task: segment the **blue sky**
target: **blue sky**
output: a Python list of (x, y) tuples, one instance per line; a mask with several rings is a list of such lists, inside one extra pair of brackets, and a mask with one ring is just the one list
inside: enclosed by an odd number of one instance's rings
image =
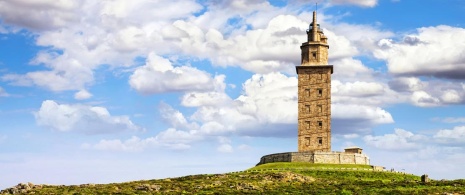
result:
[[(104, 183), (170, 177), (203, 173), (219, 173), (241, 170), (254, 166), (264, 154), (297, 151), (297, 84), (295, 67), (300, 61), (300, 44), (306, 41), (306, 31), (316, 1), (286, 0), (190, 1), (185, 0), (91, 1), (14, 0), (0, 2), (0, 173), (0, 189), (24, 182), (59, 184)], [(329, 61), (335, 66), (332, 81), (332, 149), (336, 152), (355, 145), (363, 148), (373, 164), (417, 174), (427, 173), (434, 179), (463, 178), (465, 155), (465, 24), (461, 16), (465, 9), (465, 2), (458, 0), (443, 1), (439, 0), (415, 1), (407, 0), (319, 0), (318, 20), (329, 39), (330, 48)]]

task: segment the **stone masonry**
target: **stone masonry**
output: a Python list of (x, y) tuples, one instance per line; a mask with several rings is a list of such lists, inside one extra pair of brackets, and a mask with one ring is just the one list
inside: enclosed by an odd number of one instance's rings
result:
[(333, 72), (333, 66), (328, 64), (328, 52), (329, 46), (326, 38), (316, 21), (316, 12), (313, 12), (313, 20), (307, 33), (308, 41), (303, 43), (301, 47), (302, 57), (301, 62), (301, 66), (297, 66), (296, 69), (298, 76), (298, 152), (320, 151), (331, 152), (331, 75)]
[(370, 161), (369, 157), (364, 154), (353, 153), (333, 152), (288, 152), (284, 153), (279, 153), (266, 155), (262, 157), (257, 165), (276, 162), (304, 162), (315, 163), (336, 164), (354, 164), (369, 165)]

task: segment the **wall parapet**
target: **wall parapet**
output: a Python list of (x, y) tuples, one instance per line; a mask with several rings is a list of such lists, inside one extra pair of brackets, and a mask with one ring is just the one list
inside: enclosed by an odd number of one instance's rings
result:
[(305, 162), (323, 164), (353, 164), (368, 165), (370, 164), (368, 155), (363, 154), (354, 153), (336, 152), (335, 151), (329, 152), (318, 152), (290, 152), (270, 154), (265, 156), (261, 157), (260, 161), (257, 165), (276, 162)]

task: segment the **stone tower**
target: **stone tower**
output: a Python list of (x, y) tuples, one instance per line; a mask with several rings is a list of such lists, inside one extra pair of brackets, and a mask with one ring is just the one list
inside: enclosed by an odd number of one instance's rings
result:
[(333, 72), (333, 66), (328, 64), (328, 52), (329, 46), (327, 42), (327, 38), (324, 34), (316, 20), (316, 13), (314, 10), (313, 15), (313, 20), (307, 31), (308, 42), (301, 43), (301, 65), (296, 67), (298, 78), (298, 152), (313, 152), (317, 151), (326, 152), (331, 152), (331, 75)]

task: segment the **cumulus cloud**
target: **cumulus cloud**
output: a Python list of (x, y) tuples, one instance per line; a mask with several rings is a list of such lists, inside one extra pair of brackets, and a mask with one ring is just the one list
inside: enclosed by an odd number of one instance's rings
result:
[(91, 98), (92, 96), (93, 95), (86, 90), (82, 90), (78, 91), (76, 94), (75, 92), (74, 98), (78, 100), (82, 100)]
[(105, 140), (105, 139), (100, 141), (96, 144), (92, 145), (87, 143), (82, 145), (81, 147), (85, 149), (93, 149), (105, 151), (115, 151), (134, 152), (138, 152), (143, 150), (148, 147), (153, 146), (157, 144), (154, 138), (141, 139), (138, 137), (134, 136), (129, 139), (124, 141), (118, 140), (120, 139), (109, 140)]
[(380, 149), (393, 150), (407, 150), (416, 149), (420, 146), (419, 142), (429, 139), (425, 136), (412, 133), (412, 132), (401, 129), (395, 129), (394, 134), (387, 134), (380, 136), (376, 136), (368, 135), (362, 138), (366, 144)]
[[(170, 67), (171, 69), (158, 69), (164, 62), (156, 57), (173, 54), (208, 59), (216, 66), (239, 66), (246, 70), (263, 74), (279, 71), (295, 74), (294, 66), (299, 63), (299, 45), (306, 40), (305, 32), (309, 22), (291, 15), (285, 15), (288, 11), (274, 7), (265, 1), (206, 2), (203, 6), (196, 2), (186, 1), (151, 1), (145, 0), (134, 2), (120, 1), (104, 1), (97, 3), (90, 1), (83, 1), (79, 3), (53, 2), (46, 0), (41, 0), (34, 3), (24, 1), (3, 3), (7, 7), (26, 12), (37, 9), (26, 9), (32, 6), (38, 6), (44, 10), (36, 12), (63, 20), (67, 18), (61, 14), (61, 10), (78, 10), (69, 20), (49, 26), (42, 25), (47, 31), (38, 32), (37, 45), (53, 49), (39, 52), (31, 64), (43, 65), (50, 70), (30, 72), (25, 74), (10, 73), (2, 76), (2, 80), (21, 86), (39, 86), (54, 91), (74, 90), (81, 91), (94, 83), (93, 72), (103, 64), (113, 67), (125, 67), (133, 65), (136, 57), (147, 56), (147, 64), (136, 69), (129, 80), (131, 87), (144, 94), (191, 90), (196, 91), (211, 89), (211, 85), (203, 85), (210, 81), (208, 73), (189, 66)], [(330, 51), (334, 59), (353, 55), (358, 52), (355, 46), (350, 44), (347, 38), (327, 30), (330, 42), (333, 46)], [(185, 98), (186, 105), (193, 106), (200, 105), (194, 101), (189, 105), (190, 97), (199, 96), (207, 98), (222, 95), (218, 93), (191, 94)], [(367, 27), (364, 31), (371, 32), (369, 37), (378, 37), (381, 33)], [(11, 24), (26, 28), (31, 25), (24, 25), (19, 21), (11, 20)], [(169, 78), (175, 81), (173, 85), (166, 85)], [(18, 18), (11, 12), (4, 12), (12, 18)], [(192, 15), (204, 9), (201, 15)], [(197, 74), (197, 78), (190, 77), (191, 74)], [(79, 20), (73, 20), (76, 14)], [(240, 22), (228, 22), (231, 20)], [(78, 7), (83, 9), (73, 9)], [(59, 40), (69, 40), (64, 42)]]
[(60, 104), (52, 100), (47, 100), (42, 102), (40, 109), (36, 112), (34, 114), (37, 124), (57, 131), (66, 132), (78, 132), (88, 134), (93, 134), (114, 133), (124, 131), (143, 131), (144, 129), (136, 125), (130, 120), (128, 116), (112, 116), (107, 109), (103, 107), (91, 106), (76, 104)]
[(461, 104), (465, 102), (464, 95), (465, 95), (465, 91), (457, 82), (453, 81), (447, 81), (436, 79), (428, 79), (422, 80), (417, 77), (397, 77), (388, 82), (389, 87), (393, 90), (399, 93), (402, 97), (408, 97), (409, 102), (410, 102), (414, 105), (422, 107), (429, 107), (446, 105), (451, 104)]
[(440, 130), (433, 136), (436, 140), (439, 143), (449, 145), (456, 145), (460, 144), (462, 147), (465, 142), (465, 126), (458, 126), (451, 129), (446, 129)]
[(441, 26), (418, 28), (416, 34), (410, 34), (405, 37), (403, 41), (399, 42), (381, 40), (380, 43), (383, 46), (374, 51), (374, 56), (387, 61), (387, 65), (389, 72), (396, 75), (409, 76), (432, 76), (440, 78), (460, 79), (464, 79), (465, 71), (465, 58), (463, 54), (465, 51), (465, 29), (454, 27), (441, 25)]
[(295, 72), (293, 65), (299, 63), (299, 46), (305, 39), (305, 28), (309, 25), (295, 16), (287, 15), (278, 15), (270, 20), (265, 29), (253, 29), (249, 30), (243, 34), (227, 37), (221, 32), (214, 29), (204, 30), (195, 25), (195, 22), (190, 22), (178, 21), (172, 24), (174, 27), (188, 34), (190, 39), (181, 39), (180, 47), (185, 53), (210, 59), (214, 65), (225, 66), (235, 66), (239, 65), (243, 69), (262, 74), (279, 71)]
[(329, 2), (332, 4), (339, 5), (337, 4), (342, 4), (355, 5), (363, 7), (373, 7), (377, 5), (378, 0), (330, 0)]
[(0, 1), (0, 16), (5, 23), (35, 30), (46, 30), (60, 28), (78, 20), (78, 15), (77, 11), (80, 6), (79, 2), (71, 1), (63, 1), (41, 0), (32, 1), (22, 0), (16, 1)]
[(189, 123), (182, 113), (177, 110), (173, 109), (170, 105), (167, 104), (162, 102), (159, 106), (159, 111), (163, 120), (168, 123), (171, 127), (185, 129), (197, 129), (200, 127), (195, 123)]
[(332, 87), (331, 92), (336, 96), (350, 96), (367, 97), (385, 94), (385, 89), (386, 87), (379, 83), (373, 82), (368, 82), (358, 81), (351, 83), (350, 82), (343, 84), (337, 80), (336, 79), (333, 83), (332, 81)]
[(93, 83), (93, 74), (92, 69), (86, 66), (76, 59), (70, 58), (67, 56), (61, 56), (54, 52), (40, 52), (31, 62), (31, 64), (36, 65), (46, 64), (52, 70), (29, 72), (23, 75), (11, 73), (2, 76), (1, 79), (8, 82), (13, 85), (22, 86), (29, 86), (36, 85), (53, 91), (74, 90), (79, 90), (84, 88), (88, 85)]
[[(95, 144), (84, 143), (81, 147), (84, 149), (90, 149), (106, 151), (138, 152), (148, 149), (153, 148), (165, 148), (173, 150), (185, 150), (190, 149), (192, 145), (201, 141), (207, 140), (214, 141), (217, 137), (205, 135), (204, 132), (197, 130), (180, 130), (173, 128), (168, 128), (154, 136), (146, 138), (141, 138), (134, 136), (128, 139), (123, 141), (119, 139), (115, 139), (109, 140), (104, 139)], [(217, 148), (219, 152), (232, 152), (233, 150), (229, 143), (222, 140), (218, 140), (218, 148)]]
[(440, 101), (438, 98), (434, 97), (428, 93), (424, 91), (416, 91), (412, 94), (411, 99), (412, 103), (415, 105), (423, 107), (429, 107), (436, 106), (440, 105)]
[(217, 148), (217, 151), (223, 153), (232, 153), (234, 151), (232, 146), (231, 145), (231, 140), (225, 137), (220, 137), (219, 136), (218, 141), (220, 144)]
[(331, 108), (332, 118), (332, 129), (333, 133), (345, 135), (346, 134), (365, 134), (369, 132), (370, 128), (376, 125), (393, 123), (394, 121), (390, 113), (383, 109), (379, 107), (368, 106), (364, 105), (338, 104), (333, 104)]
[(21, 28), (32, 29), (36, 36), (36, 45), (46, 47), (31, 60), (31, 64), (44, 66), (46, 70), (34, 71), (23, 74), (9, 73), (2, 76), (2, 80), (9, 82), (14, 85), (27, 86), (39, 86), (52, 91), (81, 90), (93, 84), (93, 72), (103, 65), (109, 65), (113, 67), (126, 67), (132, 65), (136, 57), (144, 56), (152, 50), (154, 45), (165, 45), (161, 47), (157, 47), (159, 52), (172, 49), (169, 42), (162, 43), (163, 39), (157, 31), (162, 27), (176, 20), (187, 18), (193, 13), (202, 10), (202, 5), (192, 1), (151, 1), (145, 0), (134, 2), (120, 1), (82, 1), (78, 2), (41, 0), (35, 1), (19, 1), (0, 2), (0, 15), (6, 23), (15, 28)]
[[(269, 136), (286, 137), (295, 136), (297, 131), (297, 79), (294, 77), (289, 77), (280, 73), (256, 74), (243, 83), (243, 94), (237, 98), (224, 100), (224, 91), (218, 89), (218, 94), (223, 94), (206, 98), (210, 101), (200, 102), (195, 100), (197, 109), (191, 116), (186, 117), (180, 112), (173, 109), (167, 105), (163, 105), (169, 109), (161, 109), (164, 120), (174, 128), (163, 133), (167, 135), (172, 135), (181, 134), (187, 137), (193, 137), (194, 140), (199, 140), (207, 137), (229, 135), (240, 135), (265, 137)], [(378, 106), (368, 105), (337, 103), (332, 108), (332, 113), (333, 120), (332, 127), (335, 134), (349, 135), (358, 134), (365, 134), (369, 132), (370, 128), (377, 125), (393, 123), (394, 121), (390, 113)], [(361, 89), (354, 94), (349, 94), (345, 86), (341, 86), (339, 96), (347, 95), (362, 96), (384, 95), (384, 87), (376, 83), (356, 82), (348, 85), (348, 88), (356, 88)], [(208, 102), (222, 102), (227, 100), (228, 104), (214, 103)], [(373, 85), (373, 90), (368, 88)]]
[(394, 78), (394, 79), (388, 82), (390, 88), (396, 91), (403, 92), (409, 92), (418, 91), (424, 89), (427, 85), (427, 83), (423, 82), (418, 78), (414, 77), (397, 77), (399, 78)]
[[(148, 57), (146, 65), (137, 68), (131, 76), (129, 82), (131, 87), (144, 94), (150, 94), (179, 91), (205, 91), (214, 89), (215, 80), (222, 82), (222, 79), (213, 79), (209, 73), (199, 70), (196, 68), (187, 66), (173, 67), (170, 61), (159, 56), (153, 53), (151, 53)], [(225, 77), (221, 75), (220, 77)]]

